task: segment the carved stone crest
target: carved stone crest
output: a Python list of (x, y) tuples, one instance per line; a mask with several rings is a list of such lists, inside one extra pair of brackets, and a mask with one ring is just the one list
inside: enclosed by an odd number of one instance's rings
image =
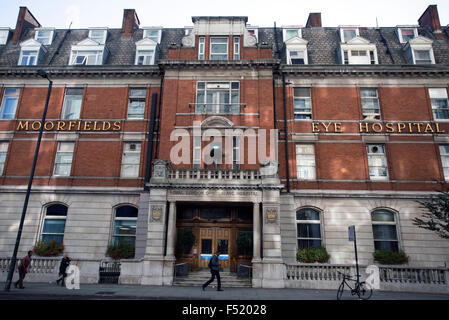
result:
[(161, 206), (153, 206), (151, 215), (152, 221), (161, 221), (162, 214), (163, 210), (163, 207)]
[(269, 223), (275, 223), (277, 222), (278, 214), (278, 208), (270, 207), (272, 208), (268, 207), (270, 208), (265, 208), (265, 212), (266, 222)]

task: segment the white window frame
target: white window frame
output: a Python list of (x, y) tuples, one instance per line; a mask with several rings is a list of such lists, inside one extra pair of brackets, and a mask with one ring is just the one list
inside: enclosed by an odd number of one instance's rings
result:
[[(145, 88), (139, 88), (135, 87), (137, 88), (130, 88), (129, 91), (128, 104), (127, 115), (127, 119), (144, 119), (145, 114), (146, 98), (146, 93), (147, 89)], [(137, 113), (138, 112), (131, 112), (132, 108), (131, 107), (134, 102), (136, 102), (140, 105), (141, 105), (143, 101), (143, 107), (141, 112)], [(137, 90), (139, 90), (144, 92), (144, 96), (138, 95), (133, 95), (133, 93)]]
[[(21, 50), (19, 58), (19, 62), (18, 65), (23, 66), (33, 66), (37, 65), (39, 54), (39, 49), (35, 49), (31, 50)], [(23, 59), (26, 58), (26, 63), (23, 63)], [(30, 61), (33, 57), (34, 59), (32, 63), (30, 63)]]
[[(80, 115), (83, 101), (84, 92), (83, 88), (67, 88), (65, 89), (63, 105), (61, 116), (61, 120), (75, 120), (80, 119)], [(83, 92), (81, 95), (80, 99), (76, 99), (82, 101), (78, 110), (76, 110), (76, 113), (72, 112), (73, 113), (66, 113), (73, 110), (68, 110), (68, 108), (72, 106), (70, 105), (68, 101), (69, 97), (74, 96), (80, 96), (77, 94), (68, 94), (69, 91), (73, 90), (76, 89), (83, 90)], [(73, 116), (70, 114), (74, 114)]]
[[(229, 37), (225, 36), (211, 36), (210, 39), (210, 43), (209, 48), (210, 46), (209, 55), (209, 60), (220, 61), (224, 61), (229, 60)], [(215, 39), (226, 39), (226, 53), (214, 53), (212, 52), (213, 40)], [(214, 56), (221, 56), (226, 58), (224, 59), (213, 59)], [(221, 44), (225, 44), (223, 43), (218, 43)]]
[[(88, 38), (96, 42), (100, 45), (104, 45), (106, 42), (107, 38), (108, 28), (89, 28)], [(93, 33), (97, 33), (95, 32), (103, 33), (102, 37), (93, 37)], [(99, 39), (99, 41), (95, 40), (98, 39)]]
[[(316, 180), (316, 163), (315, 144), (296, 144), (296, 161), (297, 175), (297, 179), (301, 181), (312, 181)], [(304, 165), (301, 163), (302, 161), (313, 162), (313, 165), (307, 164), (309, 165)], [(306, 150), (306, 152), (303, 151)]]
[(201, 36), (200, 38), (199, 36), (198, 54), (198, 60), (205, 60), (205, 37)]
[[(20, 95), (20, 88), (4, 88), (0, 112), (0, 119), (6, 120), (10, 120), (14, 119), (17, 111), (17, 108)], [(15, 99), (15, 103), (14, 110), (12, 117), (6, 116), (5, 115), (5, 110), (6, 101), (9, 99)], [(7, 91), (11, 91), (9, 90), (15, 90), (14, 93), (7, 93)]]
[[(435, 122), (436, 121), (445, 121), (449, 120), (449, 102), (448, 97), (447, 88), (428, 88), (429, 96), (429, 98), (431, 102), (432, 114)], [(436, 116), (436, 112), (438, 111), (442, 111), (448, 114), (447, 115), (447, 116), (443, 118), (437, 118)], [(447, 107), (439, 107), (435, 102), (435, 100), (445, 100), (446, 106)]]
[[(389, 179), (388, 168), (388, 163), (386, 153), (386, 148), (385, 144), (367, 144), (366, 146), (368, 162), (368, 167), (370, 179), (375, 181), (378, 180), (387, 180)], [(380, 168), (385, 170), (386, 175), (385, 176), (377, 175), (372, 175), (371, 173), (371, 169), (377, 169), (375, 168)], [(384, 165), (375, 165), (374, 166), (373, 161), (374, 163), (376, 158), (381, 159)], [(380, 153), (378, 152), (381, 151)]]
[[(196, 104), (195, 113), (200, 114), (240, 114), (240, 104), (241, 94), (240, 90), (241, 86), (239, 81), (198, 81), (196, 88)], [(218, 101), (207, 102), (207, 91), (213, 91), (228, 92), (229, 98), (229, 103), (224, 105)], [(198, 96), (199, 91), (203, 91), (203, 101), (201, 102), (198, 101), (199, 95)], [(238, 91), (238, 101), (233, 103), (232, 99)], [(204, 83), (204, 89), (199, 87), (199, 83)], [(238, 89), (233, 88), (233, 83), (236, 87), (238, 84)]]
[(449, 181), (449, 145), (440, 145), (439, 148), (440, 152), (440, 156), (443, 170), (444, 174), (444, 177), (445, 181)]
[[(283, 38), (284, 42), (285, 42), (289, 40), (294, 38), (295, 37), (302, 38), (302, 30), (301, 26), (283, 26)], [(288, 31), (296, 31), (297, 35), (289, 38), (287, 38), (287, 35)]]
[[(120, 205), (114, 209), (114, 216), (112, 229), (111, 236), (111, 245), (117, 245), (119, 244), (114, 242), (114, 238), (121, 238), (119, 237), (125, 238), (125, 237), (134, 239), (134, 247), (136, 243), (137, 227), (138, 212), (136, 217), (117, 217), (117, 212), (120, 208), (125, 207), (132, 207), (138, 210), (139, 209), (134, 206), (130, 205)], [(119, 234), (115, 233), (116, 225), (116, 221), (134, 221), (135, 223), (136, 233), (135, 231), (134, 235), (130, 234)]]
[[(303, 63), (304, 65), (308, 64), (307, 50), (305, 49), (287, 49), (287, 63), (291, 65), (293, 65), (292, 60), (292, 52), (296, 52), (301, 54), (302, 56), (303, 57), (299, 56), (299, 59), (303, 58), (304, 63)], [(294, 64), (297, 65), (302, 65), (300, 64)]]
[(406, 53), (410, 63), (417, 65), (418, 64), (417, 61), (416, 52), (419, 51), (427, 51), (429, 54), (430, 59), (430, 63), (426, 63), (423, 65), (431, 65), (435, 64), (435, 58), (433, 49), (432, 45), (433, 41), (424, 37), (420, 36), (417, 36), (419, 37), (413, 39), (408, 42), (404, 48), (405, 53)]
[[(340, 26), (339, 29), (341, 42), (344, 43), (346, 43), (355, 38), (360, 36), (359, 29), (359, 27), (357, 26)], [(353, 38), (349, 39), (345, 39), (344, 32), (346, 30), (354, 30), (356, 35)]]
[[(316, 241), (320, 241), (320, 246), (324, 246), (323, 241), (324, 243), (323, 234), (322, 212), (316, 209), (312, 208), (306, 208), (301, 208), (297, 210), (296, 210), (295, 214), (296, 228), (296, 237), (297, 241), (296, 242), (297, 250), (300, 249), (299, 242), (300, 240), (308, 241), (312, 240)], [(299, 237), (298, 232), (299, 223), (300, 224), (307, 225), (316, 224), (320, 225), (320, 238), (309, 238)], [(310, 210), (315, 212), (318, 214), (319, 218), (318, 220), (298, 220), (298, 213), (303, 210)]]
[[(140, 169), (141, 147), (141, 142), (124, 142), (123, 147), (122, 159), (121, 168), (121, 177), (126, 178), (138, 178), (140, 173)], [(132, 174), (126, 172), (126, 167), (137, 167), (137, 170), (134, 169)], [(134, 151), (133, 148), (137, 148)], [(132, 160), (130, 159), (134, 159), (134, 162)], [(126, 157), (129, 155), (130, 157)]]
[(0, 45), (6, 45), (8, 40), (10, 29), (11, 28), (0, 28)]
[[(140, 49), (136, 51), (136, 58), (135, 65), (153, 65), (154, 63), (155, 55), (155, 51), (153, 50)], [(143, 62), (141, 63), (139, 63), (140, 57), (143, 57)]]
[(0, 141), (0, 176), (3, 176), (4, 174), (4, 166), (6, 162), (7, 152), (8, 154), (9, 142), (7, 141)]
[(398, 38), (399, 42), (403, 44), (407, 43), (410, 40), (404, 40), (403, 36), (402, 31), (407, 30), (413, 30), (414, 37), (411, 39), (418, 37), (418, 31), (416, 26), (398, 26), (396, 27), (396, 31)]
[[(44, 234), (45, 235), (62, 235), (62, 242), (63, 244), (65, 233), (65, 229), (67, 221), (68, 208), (65, 204), (57, 203), (53, 203), (45, 206), (44, 213), (44, 214), (40, 236), (41, 241), (43, 241)], [(64, 226), (64, 232), (62, 233), (47, 233), (49, 232), (44, 233), (44, 231), (46, 220), (63, 220), (65, 221)], [(47, 214), (49, 206), (50, 207), (54, 205), (60, 205), (65, 206), (67, 210), (66, 215), (52, 215), (48, 216)]]
[[(381, 120), (380, 101), (379, 102), (378, 88), (368, 87), (361, 87), (360, 90), (360, 95), (362, 111), (363, 120)], [(365, 90), (375, 90), (376, 94), (376, 95), (372, 97), (370, 96), (363, 96), (361, 92)], [(369, 105), (364, 105), (364, 103), (369, 101), (373, 101), (374, 105), (378, 105), (374, 107), (373, 107)], [(373, 112), (368, 112), (365, 110), (374, 110), (372, 109), (376, 110)], [(375, 111), (378, 110), (377, 112)]]
[[(401, 249), (400, 236), (398, 225), (397, 217), (396, 213), (390, 210), (381, 208), (380, 208), (373, 210), (371, 213), (371, 220), (373, 232), (373, 239), (374, 249), (375, 247), (375, 243), (376, 241), (381, 242), (379, 241), (388, 242), (395, 242), (397, 243), (398, 251), (402, 250)], [(395, 227), (396, 235), (396, 239), (378, 239), (374, 237), (374, 226), (378, 226), (381, 225), (393, 226)], [(373, 218), (373, 214), (377, 211), (385, 211), (389, 213), (393, 216), (393, 221), (374, 221)]]
[[(162, 27), (143, 27), (143, 35), (142, 39), (143, 39), (147, 38), (152, 40), (157, 43), (160, 43), (161, 41), (162, 31)], [(152, 35), (149, 35), (150, 32), (157, 32), (157, 34), (156, 36)]]
[[(435, 64), (433, 57), (433, 55), (432, 50), (427, 49), (423, 49), (415, 48), (417, 49), (412, 49), (413, 55), (414, 64)], [(421, 60), (423, 59), (418, 60), (417, 56), (418, 56), (417, 52), (425, 52), (429, 55), (429, 59), (425, 61), (429, 61), (429, 63), (418, 63), (418, 61), (423, 61), (425, 60)]]
[[(54, 38), (55, 29), (53, 28), (36, 28), (35, 31), (35, 35), (34, 39), (44, 45), (51, 45)], [(49, 35), (43, 35), (45, 36), (39, 35), (42, 33), (47, 34)]]
[(240, 52), (240, 36), (233, 36), (233, 60), (239, 60), (241, 59)]
[[(102, 65), (103, 55), (103, 51), (99, 50), (73, 50), (72, 53), (71, 61), (71, 65)], [(83, 57), (82, 59), (77, 59), (80, 58)]]
[[(294, 87), (293, 90), (293, 108), (294, 116), (295, 120), (309, 120), (313, 119), (313, 115), (312, 112), (313, 110), (312, 105), (311, 88), (309, 87)], [(296, 99), (300, 100), (304, 100), (304, 108), (300, 108), (302, 109), (306, 109), (306, 111), (296, 111), (295, 105), (295, 101)], [(303, 89), (308, 90), (308, 96), (306, 96), (296, 95), (299, 90), (300, 92), (300, 89), (305, 90)], [(298, 115), (298, 118), (295, 116)]]
[[(58, 142), (54, 165), (53, 175), (56, 176), (70, 176), (72, 167), (74, 150), (75, 143), (73, 142)], [(65, 167), (69, 167), (68, 172), (69, 173), (64, 173), (64, 170), (60, 172), (60, 168), (64, 166)], [(66, 162), (68, 158), (69, 156), (70, 158), (70, 163)], [(60, 160), (63, 156), (66, 160)]]

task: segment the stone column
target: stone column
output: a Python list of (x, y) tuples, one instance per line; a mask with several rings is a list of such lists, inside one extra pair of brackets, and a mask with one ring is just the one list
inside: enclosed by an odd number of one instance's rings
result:
[(259, 207), (259, 203), (253, 203), (253, 262), (259, 262), (260, 260), (260, 249), (261, 249), (260, 245), (261, 241), (260, 226), (260, 218)]
[(167, 230), (167, 246), (166, 257), (169, 258), (174, 258), (175, 252), (175, 247), (176, 225), (176, 202), (171, 201), (169, 207), (168, 227)]

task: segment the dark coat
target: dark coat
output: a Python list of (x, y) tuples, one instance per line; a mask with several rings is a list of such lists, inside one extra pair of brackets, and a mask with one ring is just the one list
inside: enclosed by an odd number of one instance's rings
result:
[(70, 263), (70, 258), (66, 257), (64, 257), (61, 261), (59, 269), (59, 273), (62, 274), (63, 274), (67, 271), (66, 270)]
[(214, 254), (209, 263), (209, 268), (213, 271), (219, 271), (219, 259), (217, 255), (215, 254)]
[(27, 273), (29, 265), (31, 264), (31, 259), (27, 254), (21, 261), (19, 267), (24, 273)]

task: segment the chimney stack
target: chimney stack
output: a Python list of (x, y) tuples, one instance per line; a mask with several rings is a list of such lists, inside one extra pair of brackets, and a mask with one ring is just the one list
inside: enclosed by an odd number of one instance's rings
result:
[(124, 9), (122, 28), (122, 38), (126, 38), (128, 39), (132, 37), (132, 35), (133, 31), (139, 28), (140, 22), (136, 13), (135, 9)]
[(429, 5), (429, 6), (419, 19), (418, 21), (420, 26), (422, 27), (426, 27), (426, 26), (430, 27), (437, 39), (440, 40), (442, 39), (442, 34), (439, 16), (438, 12), (437, 5)]
[(306, 27), (322, 27), (321, 13), (310, 13), (306, 24)]
[(20, 7), (19, 13), (15, 29), (12, 38), (12, 43), (14, 44), (18, 44), (22, 36), (25, 32), (26, 30), (41, 27), (41, 25), (40, 24), (28, 9), (27, 7)]

